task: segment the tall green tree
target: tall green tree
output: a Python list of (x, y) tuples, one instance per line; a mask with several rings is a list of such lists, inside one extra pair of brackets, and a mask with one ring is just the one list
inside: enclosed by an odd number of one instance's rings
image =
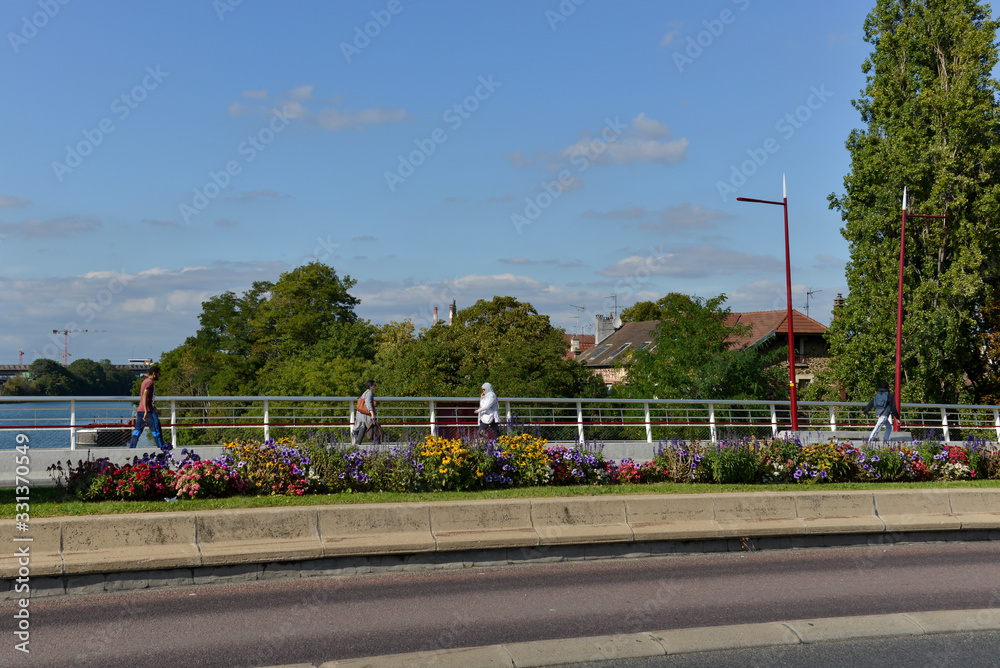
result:
[(379, 394), (403, 396), (478, 396), (483, 382), (490, 382), (500, 395), (527, 397), (590, 397), (604, 395), (603, 386), (586, 368), (574, 361), (562, 359), (568, 351), (562, 331), (551, 326), (548, 316), (539, 314), (530, 304), (505, 296), (477, 302), (473, 305), (456, 313), (452, 325), (438, 324), (416, 333), (411, 323), (391, 323), (380, 330), (378, 351), (375, 358), (374, 377), (379, 382)]
[(999, 24), (989, 17), (989, 7), (972, 0), (880, 0), (864, 22), (865, 39), (874, 49), (862, 67), (868, 84), (853, 103), (866, 127), (852, 131), (846, 144), (851, 156), (851, 169), (844, 181), (844, 194), (830, 196), (831, 208), (839, 210), (845, 223), (842, 233), (851, 248), (847, 272), (849, 296), (828, 331), (835, 380), (849, 398), (869, 397), (881, 382), (894, 376), (898, 265), (901, 230), (900, 210), (903, 187), (908, 187), (911, 213), (948, 216), (944, 219), (909, 219), (906, 232), (904, 279), (903, 378), (901, 393), (903, 401), (955, 403), (972, 400), (983, 364), (979, 339), (983, 329), (982, 308), (991, 285), (996, 284), (1000, 242), (1000, 114), (998, 110), (998, 83), (990, 74), (997, 62), (996, 33)]
[(626, 398), (697, 399), (787, 399), (787, 373), (780, 365), (782, 350), (766, 352), (759, 349), (735, 350), (732, 343), (733, 338), (748, 335), (751, 330), (751, 326), (726, 323), (731, 310), (723, 305), (727, 298), (724, 294), (708, 299), (673, 293), (662, 299), (654, 343), (649, 349), (637, 350), (621, 363), (625, 373), (625, 382), (615, 386), (614, 395)]
[(229, 291), (203, 302), (199, 330), (181, 346), (165, 354), (160, 362), (163, 374), (161, 394), (228, 395), (252, 395), (266, 393), (289, 395), (342, 394), (346, 387), (351, 395), (363, 380), (355, 374), (361, 374), (375, 356), (374, 327), (358, 319), (354, 309), (360, 301), (348, 292), (356, 283), (350, 276), (340, 277), (333, 268), (317, 261), (281, 274), (277, 282), (259, 281), (241, 295)]

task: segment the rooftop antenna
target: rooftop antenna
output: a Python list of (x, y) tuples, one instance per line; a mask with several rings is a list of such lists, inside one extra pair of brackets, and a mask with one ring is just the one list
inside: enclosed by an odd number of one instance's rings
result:
[(807, 318), (809, 315), (809, 300), (810, 296), (818, 293), (824, 290), (813, 290), (810, 288), (806, 293), (806, 305), (805, 303), (806, 314)]
[(579, 306), (570, 304), (570, 306), (578, 310), (578, 314), (572, 317), (577, 321), (576, 334), (579, 335), (581, 334), (581, 328), (583, 312), (586, 310), (586, 306)]

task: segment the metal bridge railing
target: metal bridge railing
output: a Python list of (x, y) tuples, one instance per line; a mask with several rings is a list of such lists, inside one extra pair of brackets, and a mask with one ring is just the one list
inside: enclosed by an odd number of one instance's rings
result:
[[(677, 438), (715, 441), (736, 436), (769, 437), (790, 429), (790, 403), (785, 401), (500, 398), (501, 416), (518, 428), (554, 441), (657, 441)], [(221, 438), (256, 438), (312, 432), (331, 432), (346, 442), (348, 431), (355, 422), (355, 397), (287, 397), (265, 396), (219, 397), (171, 396), (156, 398), (164, 430), (168, 430), (172, 444), (177, 445), (179, 432), (213, 430)], [(137, 397), (6, 397), (0, 398), (0, 448), (13, 447), (15, 432), (67, 432), (70, 449), (76, 449), (81, 430), (124, 430), (135, 411)], [(403, 442), (430, 434), (449, 436), (464, 435), (475, 431), (477, 398), (460, 397), (378, 397), (378, 417), (390, 441)], [(970, 437), (1000, 442), (1000, 408), (993, 406), (906, 404), (902, 405), (902, 428), (916, 437), (960, 441)], [(862, 403), (838, 402), (798, 402), (800, 431), (868, 431), (875, 419), (861, 416)]]

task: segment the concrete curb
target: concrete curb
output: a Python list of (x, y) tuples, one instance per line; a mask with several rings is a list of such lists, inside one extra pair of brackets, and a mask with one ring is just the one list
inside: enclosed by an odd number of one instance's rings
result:
[[(805, 620), (671, 630), (654, 632), (540, 641), (348, 659), (322, 663), (319, 668), (467, 668), (472, 667), (539, 668), (577, 663), (666, 656), (689, 653), (817, 643), (863, 638), (914, 636), (979, 631), (1000, 631), (1000, 608), (891, 614)], [(269, 668), (316, 668), (311, 664), (296, 664)]]
[[(980, 531), (1000, 530), (1000, 489), (927, 490), (760, 492), (749, 494), (646, 495), (315, 506), (44, 518), (31, 520), (28, 531), (19, 531), (15, 520), (0, 520), (0, 541), (30, 545), (30, 569), (33, 576), (73, 576), (162, 569), (220, 567), (350, 557), (433, 553), (511, 548), (546, 548), (575, 545), (620, 544), (626, 550), (636, 543), (658, 541), (792, 539), (810, 536)], [(11, 578), (19, 573), (18, 555), (0, 555), (0, 577)]]

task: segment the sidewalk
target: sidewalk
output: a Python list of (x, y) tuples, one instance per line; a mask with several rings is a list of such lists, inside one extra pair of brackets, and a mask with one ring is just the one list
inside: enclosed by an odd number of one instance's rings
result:
[[(319, 668), (466, 668), (483, 667), (536, 668), (590, 662), (661, 657), (690, 653), (820, 643), (864, 638), (909, 637), (939, 634), (1000, 630), (1000, 609), (981, 609), (906, 613), (697, 628), (641, 633), (529, 642), (360, 658), (325, 662)], [(315, 668), (314, 664), (295, 664), (267, 668)]]

